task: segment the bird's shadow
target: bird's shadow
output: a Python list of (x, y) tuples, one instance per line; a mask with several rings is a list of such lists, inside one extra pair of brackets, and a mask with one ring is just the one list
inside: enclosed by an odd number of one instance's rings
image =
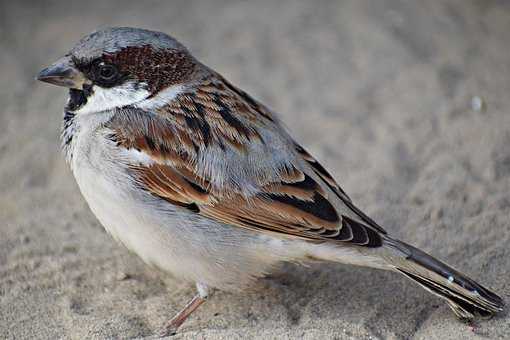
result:
[(297, 327), (312, 320), (325, 319), (345, 322), (360, 326), (373, 336), (381, 338), (391, 335), (400, 338), (408, 338), (414, 335), (433, 313), (440, 313), (444, 322), (459, 322), (441, 300), (396, 273), (331, 263), (318, 263), (308, 267), (291, 264), (285, 264), (280, 270), (260, 281), (256, 288), (245, 295), (235, 298), (233, 294), (218, 292), (214, 297), (230, 304), (240, 304), (232, 309), (233, 315), (223, 315), (224, 319), (239, 319), (240, 315), (258, 322), (278, 322), (280, 327), (282, 322), (289, 327)]
[[(258, 281), (254, 289), (240, 293), (234, 293), (215, 291), (206, 304), (185, 323), (179, 333), (193, 332), (199, 329), (219, 329), (235, 327), (242, 328), (257, 325), (294, 328), (298, 327), (309, 328), (320, 327), (320, 320), (336, 322), (349, 332), (349, 324), (358, 329), (362, 329), (370, 335), (377, 338), (395, 337), (400, 338), (409, 338), (418, 332), (424, 323), (432, 316), (445, 322), (462, 324), (453, 314), (443, 301), (397, 273), (334, 263), (317, 262), (307, 266), (287, 263), (267, 277)], [(168, 306), (161, 311), (171, 314), (194, 293), (194, 287), (183, 283), (161, 272), (145, 269), (140, 265), (141, 271), (137, 281), (151, 287), (155, 281), (160, 282), (155, 289), (146, 295), (158, 295), (162, 301), (169, 302), (166, 291), (174, 289), (177, 283), (180, 299), (167, 311)], [(487, 330), (482, 327), (476, 329), (478, 335), (482, 335)], [(506, 310), (496, 318), (507, 318)]]

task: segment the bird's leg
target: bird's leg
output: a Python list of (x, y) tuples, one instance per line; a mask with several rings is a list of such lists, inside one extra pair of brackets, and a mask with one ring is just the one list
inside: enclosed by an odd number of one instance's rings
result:
[(188, 304), (167, 323), (162, 331), (159, 336), (163, 337), (173, 335), (176, 333), (178, 329), (197, 308), (205, 302), (209, 295), (209, 291), (207, 287), (203, 284), (197, 283), (196, 285), (197, 289), (197, 293)]

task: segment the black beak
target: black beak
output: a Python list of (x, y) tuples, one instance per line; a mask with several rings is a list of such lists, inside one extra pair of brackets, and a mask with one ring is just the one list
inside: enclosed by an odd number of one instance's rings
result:
[(83, 74), (83, 73), (76, 69), (73, 64), (71, 59), (69, 56), (65, 56), (53, 64), (39, 72), (36, 79), (45, 82), (59, 86), (78, 89), (82, 89), (83, 85), (86, 81), (86, 79)]

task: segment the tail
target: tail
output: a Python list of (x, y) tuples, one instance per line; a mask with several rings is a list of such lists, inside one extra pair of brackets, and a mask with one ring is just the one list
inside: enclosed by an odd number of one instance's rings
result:
[(485, 317), (489, 317), (503, 310), (504, 304), (502, 298), (451, 267), (420, 250), (403, 242), (389, 238), (385, 238), (385, 244), (390, 247), (404, 253), (406, 256), (395, 261), (391, 261), (395, 269), (431, 292), (446, 300), (448, 304), (453, 311), (460, 319), (469, 320), (477, 316)]

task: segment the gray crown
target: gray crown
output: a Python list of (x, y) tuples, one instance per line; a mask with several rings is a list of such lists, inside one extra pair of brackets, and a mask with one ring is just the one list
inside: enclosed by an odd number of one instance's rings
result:
[(82, 59), (90, 59), (98, 57), (105, 52), (110, 53), (116, 52), (123, 48), (131, 46), (140, 46), (150, 44), (152, 47), (162, 49), (171, 49), (187, 51), (185, 47), (174, 38), (164, 33), (137, 28), (125, 27), (113, 27), (96, 31), (81, 39), (73, 48), (70, 52), (73, 56)]

